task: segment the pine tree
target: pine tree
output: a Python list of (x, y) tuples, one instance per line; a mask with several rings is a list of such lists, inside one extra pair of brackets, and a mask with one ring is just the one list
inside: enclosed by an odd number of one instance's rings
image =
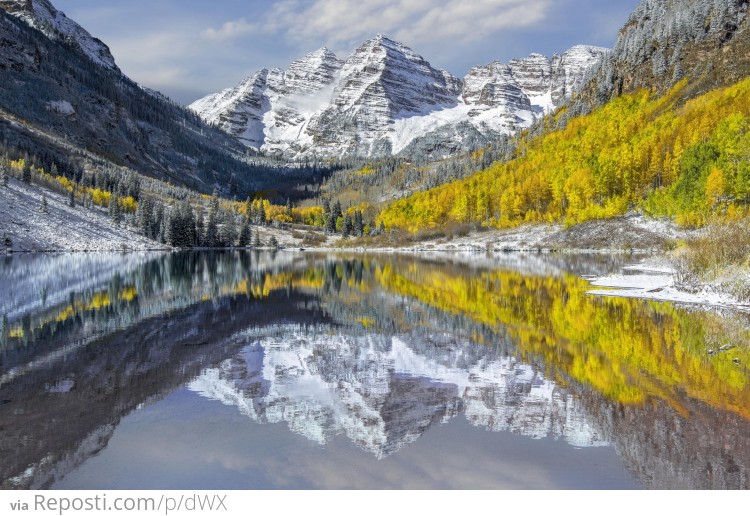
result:
[(23, 167), (22, 174), (22, 181), (27, 184), (31, 184), (32, 175), (31, 168), (30, 164), (29, 164), (28, 160), (26, 160)]
[(2, 186), (7, 188), (9, 184), (9, 177), (8, 172), (6, 168), (2, 168)]
[(119, 224), (121, 221), (121, 211), (119, 203), (119, 197), (115, 194), (110, 196), (108, 208), (108, 213), (111, 218), (115, 224)]
[(166, 243), (175, 247), (185, 248), (194, 247), (196, 240), (194, 215), (192, 209), (188, 200), (184, 200), (172, 209), (168, 215), (166, 227)]
[(249, 222), (252, 221), (253, 210), (252, 209), (252, 201), (249, 195), (245, 203), (246, 220)]
[(256, 248), (260, 248), (261, 244), (260, 235), (258, 230), (257, 229), (254, 233), (253, 240), (253, 247)]
[(353, 231), (353, 221), (349, 213), (347, 213), (344, 217), (344, 221), (342, 230), (342, 234), (345, 238), (351, 235)]
[(203, 239), (205, 247), (216, 247), (218, 243), (217, 241), (218, 235), (218, 200), (214, 198), (211, 203), (207, 220), (205, 234)]
[(337, 224), (338, 220), (342, 217), (342, 210), (340, 202), (336, 201), (334, 205), (326, 222), (326, 233), (335, 233), (337, 229)]
[(72, 208), (76, 207), (75, 206), (75, 190), (76, 189), (72, 188), (69, 193), (68, 206)]
[(335, 225), (335, 220), (330, 212), (326, 215), (325, 220), (325, 232), (329, 234), (335, 233), (336, 228)]
[(273, 248), (273, 249), (277, 249), (279, 248), (279, 244), (277, 239), (276, 237), (272, 235), (270, 238), (269, 242), (269, 246)]
[(141, 233), (148, 238), (153, 238), (153, 219), (154, 215), (153, 210), (153, 203), (151, 197), (144, 197), (139, 201), (136, 211), (136, 226)]
[(260, 225), (266, 225), (267, 219), (266, 213), (264, 208), (261, 204), (258, 215)]
[(360, 237), (364, 235), (364, 228), (365, 226), (362, 212), (358, 210), (354, 213), (353, 230), (354, 235)]
[(164, 208), (162, 202), (154, 202), (154, 206), (153, 215), (150, 226), (150, 233), (151, 237), (160, 242), (164, 243), (162, 230), (163, 226), (164, 214)]
[(251, 237), (252, 233), (248, 221), (243, 221), (238, 240), (238, 247), (243, 248), (247, 247), (251, 241)]
[(196, 240), (195, 245), (198, 247), (202, 247), (205, 245), (204, 236), (204, 217), (202, 211), (198, 211), (195, 216), (195, 230)]
[(42, 198), (40, 211), (45, 214), (49, 213), (48, 212), (48, 203), (46, 195), (43, 195)]
[(236, 231), (236, 225), (234, 213), (231, 212), (227, 213), (225, 211), (224, 222), (221, 227), (220, 232), (220, 240), (222, 241), (222, 245), (226, 247), (233, 247), (235, 244), (237, 236)]

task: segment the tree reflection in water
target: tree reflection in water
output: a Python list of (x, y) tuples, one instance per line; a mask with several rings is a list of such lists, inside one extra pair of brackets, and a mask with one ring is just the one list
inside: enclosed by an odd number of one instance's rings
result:
[[(105, 447), (120, 421), (139, 406), (158, 400), (184, 385), (203, 396), (233, 405), (257, 423), (281, 423), (316, 443), (324, 444), (335, 436), (344, 436), (375, 457), (385, 457), (416, 441), (431, 425), (445, 423), (460, 415), (476, 426), (533, 437), (559, 439), (576, 447), (615, 446), (626, 468), (647, 488), (748, 488), (745, 471), (750, 461), (750, 396), (746, 321), (742, 315), (687, 310), (668, 304), (588, 296), (583, 274), (622, 265), (614, 258), (521, 257), (507, 264), (400, 257), (331, 257), (292, 253), (196, 252), (165, 254), (27, 257), (7, 259), (0, 265), (2, 363), (0, 367), (0, 476), (5, 488), (48, 487)], [(729, 342), (735, 347), (722, 354), (706, 353)]]

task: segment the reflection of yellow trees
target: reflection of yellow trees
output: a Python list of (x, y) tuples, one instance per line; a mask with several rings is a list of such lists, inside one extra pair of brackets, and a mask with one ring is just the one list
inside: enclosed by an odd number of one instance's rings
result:
[(264, 298), (269, 296), (272, 292), (288, 289), (304, 289), (319, 290), (324, 284), (324, 278), (321, 270), (312, 269), (302, 272), (293, 272), (265, 273), (256, 277), (241, 282), (233, 288), (231, 293), (246, 293), (256, 298)]
[[(128, 304), (134, 301), (138, 296), (138, 292), (135, 286), (129, 285), (121, 288), (114, 294), (108, 289), (77, 298), (71, 302), (46, 313), (32, 324), (35, 329), (41, 329), (51, 324), (61, 324), (80, 313), (100, 311), (105, 309), (111, 306), (113, 296), (118, 300)], [(17, 325), (10, 330), (9, 338), (22, 338), (26, 335), (22, 325)]]
[[(750, 418), (750, 389), (747, 366), (750, 356), (748, 350), (737, 348), (713, 357), (707, 355), (707, 340), (722, 331), (711, 326), (717, 323), (718, 315), (688, 313), (665, 304), (613, 298), (602, 299), (584, 294), (591, 285), (577, 277), (527, 277), (515, 272), (503, 271), (486, 272), (472, 276), (451, 276), (444, 270), (415, 265), (397, 270), (387, 265), (377, 270), (377, 279), (384, 288), (401, 295), (410, 297), (447, 312), (468, 317), (491, 327), (502, 326), (517, 343), (521, 358), (543, 357), (551, 375), (561, 372), (557, 379), (562, 382), (567, 377), (591, 386), (611, 399), (628, 404), (641, 403), (653, 395), (664, 399), (683, 413), (680, 397), (686, 395)], [(741, 365), (734, 364), (733, 359), (738, 357)], [(748, 332), (744, 331), (741, 337), (748, 338)]]

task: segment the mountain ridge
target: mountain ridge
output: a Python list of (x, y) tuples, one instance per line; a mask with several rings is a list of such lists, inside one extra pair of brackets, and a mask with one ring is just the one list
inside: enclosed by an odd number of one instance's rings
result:
[(93, 36), (77, 23), (66, 16), (63, 12), (58, 10), (47, 0), (0, 0), (0, 8), (28, 24), (30, 27), (40, 30), (49, 38), (64, 41), (76, 47), (84, 54), (95, 63), (105, 68), (120, 72), (108, 46)]
[(195, 101), (188, 107), (205, 121), (238, 138), (248, 147), (288, 158), (311, 157), (379, 157), (399, 154), (417, 145), (438, 147), (449, 139), (458, 139), (461, 150), (469, 150), (468, 141), (484, 144), (529, 125), (541, 115), (551, 110), (580, 86), (586, 73), (608, 50), (602, 48), (579, 45), (551, 58), (537, 54), (505, 64), (498, 62), (473, 67), (464, 78), (455, 77), (445, 70), (436, 68), (406, 45), (379, 34), (360, 45), (345, 61), (325, 47), (310, 53), (292, 63), (287, 70), (263, 69), (249, 76), (238, 85)]

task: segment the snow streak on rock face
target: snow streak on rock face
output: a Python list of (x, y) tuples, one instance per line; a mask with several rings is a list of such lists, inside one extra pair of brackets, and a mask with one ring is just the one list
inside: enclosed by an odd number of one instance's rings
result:
[(415, 441), (433, 424), (441, 424), (462, 413), (474, 425), (497, 431), (509, 431), (534, 438), (560, 438), (577, 447), (606, 445), (601, 432), (590, 420), (578, 400), (530, 366), (516, 362), (516, 358), (495, 356), (468, 342), (442, 342), (440, 336), (430, 339), (374, 335), (359, 337), (340, 335), (334, 337), (290, 332), (283, 338), (268, 338), (245, 347), (242, 352), (215, 369), (208, 369), (190, 385), (191, 389), (208, 398), (238, 407), (243, 414), (260, 423), (285, 423), (293, 431), (321, 445), (336, 435), (345, 435), (360, 447), (382, 458)]
[(43, 33), (50, 38), (64, 40), (78, 47), (82, 53), (89, 57), (93, 62), (105, 68), (119, 71), (109, 48), (103, 42), (89, 34), (85, 29), (69, 18), (62, 12), (57, 10), (48, 0), (0, 0), (0, 7)]
[(529, 126), (535, 118), (557, 106), (580, 86), (587, 70), (599, 60), (606, 49), (579, 46), (551, 59), (538, 54), (512, 61), (507, 65), (498, 62), (472, 68), (463, 80), (436, 68), (409, 48), (381, 35), (362, 44), (344, 63), (325, 47), (295, 62), (286, 70), (263, 70), (251, 76), (238, 86), (196, 101), (189, 107), (208, 122), (216, 124), (251, 147), (292, 158), (316, 155), (324, 157), (361, 156), (384, 156), (431, 145), (431, 141), (450, 139), (462, 150), (482, 138), (491, 139)]

